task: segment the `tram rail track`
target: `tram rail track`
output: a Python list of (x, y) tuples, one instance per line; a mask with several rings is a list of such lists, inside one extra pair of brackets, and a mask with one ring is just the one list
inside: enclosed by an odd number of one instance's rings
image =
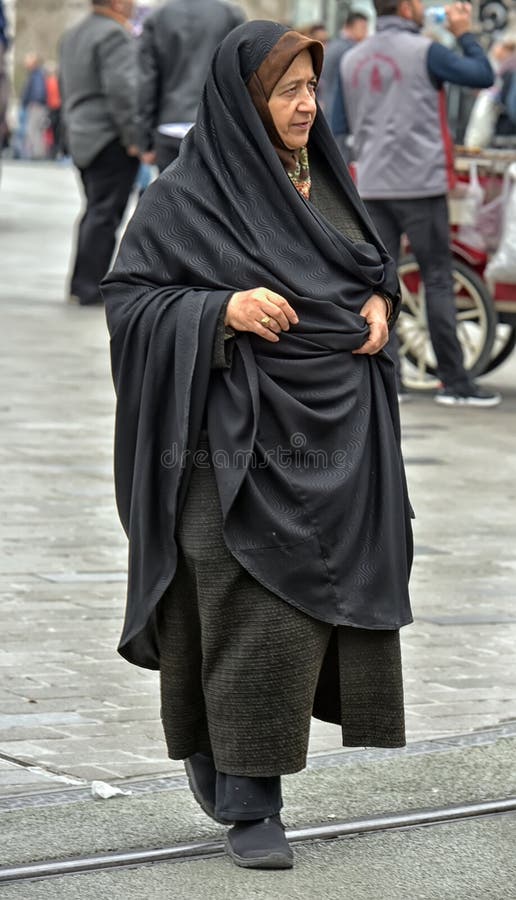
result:
[[(487, 801), (469, 802), (445, 807), (418, 809), (304, 827), (287, 831), (288, 840), (293, 844), (337, 839), (393, 830), (405, 830), (484, 818), (516, 812), (516, 796)], [(8, 867), (0, 867), (0, 884), (45, 879), (131, 867), (137, 867), (159, 863), (213, 858), (224, 854), (224, 842), (219, 840), (175, 844), (170, 847), (120, 851), (43, 861)]]

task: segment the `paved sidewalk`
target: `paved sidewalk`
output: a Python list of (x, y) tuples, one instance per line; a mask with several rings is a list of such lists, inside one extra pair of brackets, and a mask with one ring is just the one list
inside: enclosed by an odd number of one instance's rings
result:
[[(114, 505), (112, 481), (113, 393), (109, 371), (108, 342), (102, 308), (75, 308), (63, 302), (72, 231), (80, 200), (73, 170), (58, 165), (5, 163), (0, 188), (0, 236), (3, 258), (0, 298), (2, 313), (0, 371), (3, 387), (1, 406), (0, 491), (3, 513), (0, 524), (0, 573), (2, 636), (0, 647), (0, 793), (7, 795), (100, 779), (109, 781), (183, 772), (181, 764), (168, 762), (161, 732), (156, 674), (131, 667), (115, 653), (123, 613), (126, 548)], [(504, 404), (492, 410), (452, 410), (436, 406), (430, 396), (418, 396), (401, 408), (410, 495), (418, 517), (415, 524), (416, 554), (412, 583), (415, 624), (403, 630), (409, 741), (421, 741), (492, 728), (516, 720), (516, 596), (516, 455), (514, 451), (514, 423), (516, 408), (516, 356), (485, 379), (504, 393)], [(340, 747), (338, 728), (314, 722), (310, 752), (318, 753)]]
[[(207, 895), (213, 900), (383, 900), (516, 900), (516, 859), (513, 851), (516, 834), (516, 813), (499, 816), (410, 829), (357, 834), (337, 840), (294, 844), (295, 868), (288, 872), (260, 872), (237, 869), (227, 857), (220, 856), (136, 869), (106, 871), (31, 883), (5, 884), (0, 889), (5, 900), (106, 900), (165, 900), (198, 900)], [(424, 748), (367, 759), (359, 752), (314, 758), (308, 771), (284, 778), (284, 820), (289, 832), (318, 822), (328, 825), (412, 809), (433, 808), (502, 798), (508, 790), (515, 790), (514, 749), (516, 738), (492, 737), (490, 743), (444, 742), (427, 753)], [(209, 820), (196, 804), (184, 780), (177, 777), (166, 791), (138, 792), (103, 803), (78, 798), (59, 805), (29, 806), (31, 798), (19, 798), (26, 806), (0, 813), (0, 829), (3, 837), (0, 856), (10, 867), (50, 859), (66, 859), (145, 848), (161, 849), (193, 842), (223, 842), (226, 829)]]

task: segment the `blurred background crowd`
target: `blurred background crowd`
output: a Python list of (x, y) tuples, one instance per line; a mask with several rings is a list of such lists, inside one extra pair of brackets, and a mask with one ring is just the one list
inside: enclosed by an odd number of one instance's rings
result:
[[(59, 42), (63, 32), (81, 18), (91, 7), (87, 0), (68, 0), (58, 3), (53, 0), (0, 0), (0, 144), (3, 154), (20, 159), (67, 159), (66, 139), (61, 124), (61, 101), (57, 63)], [(375, 14), (372, 0), (244, 0), (241, 4), (248, 18), (269, 18), (294, 25), (297, 29), (323, 42), (327, 48), (327, 61), (320, 99), (327, 115), (331, 119), (332, 92), (340, 58), (347, 48), (374, 30)], [(497, 99), (516, 79), (516, 4), (510, 0), (475, 0), (473, 6), (476, 29), (498, 75), (497, 82), (490, 92), (491, 99)], [(452, 137), (456, 143), (463, 143), (473, 107), (477, 104), (476, 118), (484, 119), (483, 111), (490, 98), (484, 97), (477, 105), (478, 91), (453, 85), (448, 85), (448, 116)], [(432, 13), (434, 0), (428, 0), (427, 6), (432, 6), (425, 29), (432, 38), (449, 46), (453, 38)], [(140, 37), (145, 18), (160, 2), (135, 3), (131, 24), (136, 40)], [(483, 141), (477, 129), (470, 140)], [(512, 133), (516, 135), (516, 124), (512, 125)]]

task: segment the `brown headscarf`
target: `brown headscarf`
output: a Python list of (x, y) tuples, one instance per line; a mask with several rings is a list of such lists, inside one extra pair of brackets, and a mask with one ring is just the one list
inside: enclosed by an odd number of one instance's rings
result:
[(324, 50), (322, 44), (307, 37), (295, 31), (289, 31), (284, 33), (258, 68), (249, 78), (247, 85), (253, 103), (263, 123), (271, 142), (287, 172), (292, 173), (298, 168), (300, 151), (288, 148), (282, 140), (276, 128), (268, 106), (268, 102), (275, 86), (283, 76), (297, 55), (304, 50), (310, 50), (315, 75), (319, 77), (322, 69)]

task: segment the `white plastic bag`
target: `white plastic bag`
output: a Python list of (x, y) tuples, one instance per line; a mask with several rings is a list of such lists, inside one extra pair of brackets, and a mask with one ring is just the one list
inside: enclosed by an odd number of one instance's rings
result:
[(511, 181), (510, 192), (504, 212), (504, 216), (501, 240), (497, 250), (488, 264), (485, 271), (486, 280), (492, 285), (497, 282), (512, 284), (516, 284), (516, 163), (512, 163), (508, 170)]
[(506, 207), (509, 199), (511, 184), (507, 169), (504, 176), (501, 190), (499, 194), (491, 199), (488, 203), (482, 205), (477, 215), (476, 229), (483, 240), (485, 249), (488, 253), (492, 253), (498, 249), (501, 239)]
[(495, 128), (499, 113), (499, 108), (491, 88), (480, 91), (473, 106), (465, 133), (464, 142), (465, 147), (469, 149), (482, 149), (490, 145), (494, 134)]
[(460, 200), (460, 213), (458, 218), (459, 226), (457, 234), (458, 240), (467, 245), (475, 249), (484, 250), (485, 244), (481, 234), (477, 228), (478, 217), (481, 209), (484, 197), (484, 191), (480, 184), (478, 176), (478, 170), (476, 160), (470, 163), (469, 181)]
[(91, 793), (94, 800), (105, 800), (120, 796), (128, 796), (133, 793), (129, 790), (123, 790), (119, 788), (102, 781), (96, 780), (91, 782)]

